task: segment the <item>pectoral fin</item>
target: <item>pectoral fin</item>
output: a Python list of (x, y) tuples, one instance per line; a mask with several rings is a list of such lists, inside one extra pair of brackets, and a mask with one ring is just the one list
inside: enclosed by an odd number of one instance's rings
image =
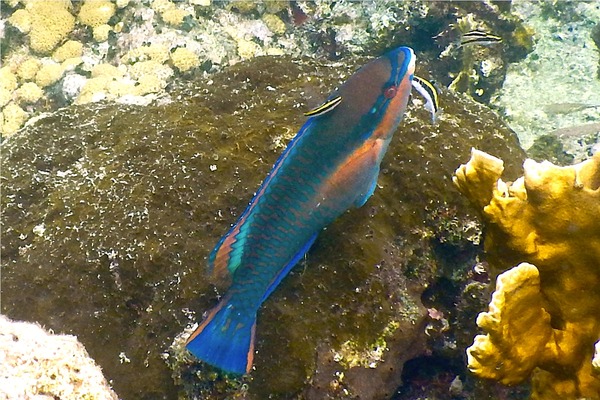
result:
[(356, 208), (359, 208), (363, 206), (373, 194), (377, 186), (377, 181), (379, 173), (379, 168), (377, 168), (377, 169), (374, 173), (369, 188), (364, 194), (362, 193), (358, 196), (354, 204)]
[(374, 192), (376, 188), (380, 167), (380, 163), (389, 141), (377, 139), (368, 139), (361, 147), (357, 148), (331, 176), (327, 181), (323, 189), (323, 197), (330, 199), (331, 202), (347, 208), (351, 206), (360, 207), (365, 204)]

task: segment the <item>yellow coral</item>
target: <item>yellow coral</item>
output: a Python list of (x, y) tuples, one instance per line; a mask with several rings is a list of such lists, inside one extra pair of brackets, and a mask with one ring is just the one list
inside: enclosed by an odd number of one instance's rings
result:
[(157, 76), (153, 74), (146, 74), (138, 79), (138, 85), (135, 87), (134, 94), (139, 95), (143, 95), (151, 93), (157, 93), (162, 91), (166, 85), (166, 81), (162, 80)]
[(19, 9), (14, 12), (8, 19), (9, 23), (16, 28), (21, 32), (25, 34), (29, 33), (31, 28), (31, 14), (27, 10), (23, 9)]
[(43, 54), (48, 54), (74, 29), (75, 19), (68, 10), (65, 2), (36, 0), (28, 3), (27, 8), (31, 15), (30, 48), (35, 52)]
[(103, 42), (107, 40), (108, 40), (109, 34), (112, 29), (111, 25), (103, 24), (93, 28), (93, 35), (94, 39), (98, 42)]
[(129, 71), (132, 78), (138, 80), (146, 75), (154, 75), (165, 81), (172, 75), (173, 71), (167, 66), (155, 61), (149, 60), (151, 61), (144, 61), (138, 62), (133, 65), (129, 67)]
[(13, 91), (17, 86), (17, 76), (14, 74), (9, 66), (5, 66), (0, 69), (0, 87), (10, 91)]
[(111, 97), (116, 98), (129, 94), (136, 94), (138, 89), (136, 87), (133, 81), (126, 79), (118, 79), (110, 82), (107, 87), (107, 90)]
[(161, 15), (162, 19), (168, 24), (174, 27), (178, 27), (184, 22), (184, 18), (191, 14), (187, 11), (175, 7), (165, 10)]
[(94, 28), (107, 23), (114, 14), (116, 9), (116, 5), (107, 0), (86, 0), (80, 10), (78, 17), (80, 22), (93, 28)]
[[(545, 304), (540, 289), (539, 272), (535, 266), (527, 263), (523, 263), (503, 273), (497, 277), (496, 289), (493, 295), (488, 312), (479, 314), (476, 324), (488, 334), (476, 336), (473, 345), (467, 350), (468, 364), (469, 369), (480, 377), (494, 379), (508, 385), (515, 384), (521, 382), (524, 376), (528, 376), (540, 361), (545, 346), (552, 332), (550, 324), (550, 316), (543, 308)], [(519, 337), (519, 341), (511, 341), (504, 337), (506, 327), (510, 327), (510, 336)]]
[(3, 136), (9, 136), (15, 133), (23, 124), (27, 118), (27, 113), (23, 109), (13, 102), (11, 102), (5, 106), (2, 112), (2, 118), (3, 122), (2, 127), (2, 132), (1, 132)]
[(174, 7), (174, 4), (167, 0), (154, 0), (151, 5), (151, 8), (156, 11), (160, 13), (162, 13), (165, 11)]
[(185, 48), (177, 48), (171, 55), (171, 59), (174, 66), (181, 72), (185, 72), (191, 69), (198, 67), (200, 63), (199, 57), (193, 52)]
[(16, 73), (22, 81), (28, 81), (33, 79), (38, 71), (41, 65), (40, 59), (35, 58), (28, 58), (20, 64), (17, 68)]
[(143, 47), (144, 52), (150, 59), (150, 60), (162, 63), (166, 62), (169, 58), (169, 49), (167, 46), (159, 44), (151, 44), (153, 45)]
[(3, 107), (11, 100), (12, 96), (12, 92), (4, 88), (0, 87), (0, 107)]
[(278, 16), (271, 14), (267, 14), (262, 17), (263, 21), (268, 28), (274, 33), (278, 35), (281, 35), (285, 33), (286, 29), (285, 23)]
[(61, 79), (64, 72), (64, 68), (60, 64), (52, 63), (47, 63), (42, 66), (37, 73), (35, 78), (35, 82), (41, 87), (46, 87), (51, 85), (55, 83), (60, 79)]
[(81, 57), (75, 57), (73, 58), (69, 58), (62, 62), (61, 65), (64, 71), (70, 71), (72, 70), (84, 61), (82, 59)]
[(241, 58), (247, 59), (257, 56), (260, 51), (260, 47), (255, 43), (249, 40), (244, 39), (240, 39), (237, 44), (237, 51)]
[(77, 104), (83, 104), (87, 103), (100, 101), (106, 98), (106, 90), (109, 84), (114, 78), (107, 76), (100, 76), (94, 78), (88, 79), (81, 89), (80, 93), (75, 102)]
[(91, 76), (93, 77), (106, 76), (110, 77), (119, 78), (124, 76), (125, 72), (124, 68), (120, 68), (109, 64), (103, 63), (104, 64), (99, 64), (93, 67), (91, 71)]
[[(516, 283), (512, 286), (522, 291), (502, 289), (505, 276), (500, 274), (498, 294), (490, 306), (490, 312), (481, 314), (478, 322), (488, 335), (477, 338), (469, 350), (469, 366), (477, 375), (515, 384), (532, 376), (532, 399), (600, 399), (600, 378), (593, 370), (592, 361), (600, 334), (600, 298), (598, 291), (600, 280), (600, 152), (588, 160), (570, 167), (557, 167), (548, 162), (539, 163), (528, 159), (524, 164), (524, 176), (509, 184), (499, 179), (503, 169), (484, 153), (474, 151), (470, 162), (457, 170), (454, 180), (458, 187), (481, 212), (486, 226), (485, 249), (491, 265), (502, 271), (525, 260), (536, 266), (518, 266), (508, 274)], [(505, 303), (497, 301), (499, 296), (505, 296)], [(505, 293), (514, 293), (511, 301)]]
[(69, 40), (63, 44), (63, 45), (56, 49), (52, 55), (53, 59), (58, 62), (62, 62), (70, 58), (82, 57), (83, 52), (83, 45), (80, 41)]
[(17, 99), (22, 102), (29, 103), (34, 103), (38, 101), (43, 95), (43, 91), (38, 85), (33, 82), (25, 82), (21, 87), (16, 90), (15, 94)]

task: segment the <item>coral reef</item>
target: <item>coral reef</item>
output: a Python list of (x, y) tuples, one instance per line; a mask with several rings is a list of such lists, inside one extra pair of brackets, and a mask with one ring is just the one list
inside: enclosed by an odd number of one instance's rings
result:
[(598, 49), (594, 43), (593, 29), (600, 17), (600, 11), (595, 2), (544, 2), (512, 1), (513, 13), (522, 16), (535, 31), (536, 44), (534, 50), (524, 59), (509, 66), (503, 87), (492, 104), (503, 112), (509, 125), (518, 135), (523, 147), (528, 149), (538, 136), (545, 135), (554, 130), (576, 126), (591, 122), (600, 118), (600, 108), (576, 108), (560, 110), (560, 105), (591, 105), (600, 104), (600, 81), (597, 76), (598, 60)]
[(70, 0), (64, 1), (33, 1), (29, 2), (24, 10), (30, 14), (31, 21), (29, 35), (30, 47), (33, 52), (46, 55), (52, 52), (57, 45), (70, 34), (75, 25), (75, 17), (69, 12)]
[[(304, 122), (302, 112), (317, 104), (364, 59), (337, 64), (290, 60), (284, 57), (260, 57), (211, 76), (211, 80), (191, 83), (149, 106), (95, 103), (69, 107), (36, 121), (3, 143), (0, 215), (2, 226), (2, 311), (13, 318), (38, 321), (54, 331), (76, 334), (100, 365), (122, 399), (152, 398), (178, 398), (172, 377), (189, 398), (222, 399), (244, 394), (248, 399), (275, 398), (390, 398), (400, 385), (405, 361), (424, 353), (425, 327), (429, 318), (421, 298), (443, 264), (456, 275), (463, 266), (467, 272), (477, 251), (475, 217), (467, 211), (467, 201), (448, 185), (457, 158), (466, 157), (472, 144), (514, 160), (524, 156), (515, 137), (487, 108), (468, 99), (445, 92), (440, 95), (445, 110), (437, 125), (431, 125), (429, 113), (414, 99), (382, 165), (378, 191), (363, 208), (349, 212), (325, 230), (305, 260), (290, 273), (261, 309), (254, 370), (249, 379), (241, 381), (223, 377), (175, 346), (165, 353), (179, 334), (217, 301), (221, 289), (210, 284), (204, 261), (214, 244), (243, 209), (287, 142)], [(455, 348), (451, 354), (460, 361), (463, 351)], [(440, 254), (440, 244), (456, 252)]]
[[(410, 44), (426, 59), (436, 59), (443, 47), (434, 37), (463, 17), (484, 20), (493, 29), (519, 30), (520, 21), (505, 8), (483, 2), (472, 5), (467, 2), (438, 2), (416, 1), (406, 3), (388, 0), (375, 2), (335, 1), (301, 1), (289, 3), (277, 1), (252, 2), (228, 1), (215, 2), (194, 0), (180, 1), (164, 0), (124, 1), (93, 0), (77, 1), (14, 0), (4, 3), (1, 11), (7, 27), (3, 30), (2, 63), (14, 72), (29, 57), (45, 64), (50, 59), (62, 63), (63, 71), (52, 75), (58, 78), (44, 80), (42, 101), (28, 106), (25, 117), (71, 104), (107, 100), (142, 104), (162, 95), (166, 87), (175, 79), (195, 77), (205, 79), (204, 75), (252, 57), (270, 55), (310, 56), (320, 58), (337, 59), (353, 54), (379, 55), (396, 44)], [(473, 96), (487, 99), (502, 83), (507, 63), (515, 61), (513, 48), (520, 48), (516, 42), (507, 39), (503, 59), (499, 53), (481, 52), (462, 68), (456, 56), (432, 69), (443, 84), (449, 83), (448, 69), (452, 75), (457, 68), (470, 71), (474, 68), (480, 76), (463, 89), (470, 93), (485, 91), (485, 96)], [(166, 79), (155, 76), (141, 79), (135, 77), (135, 64), (140, 60), (124, 59), (129, 52), (143, 47), (165, 47), (166, 59), (153, 59), (164, 67), (176, 69)], [(124, 65), (126, 69), (122, 79), (114, 79), (118, 90), (108, 90), (102, 85), (90, 84), (80, 97), (78, 90), (84, 87), (83, 80), (92, 79), (89, 72), (98, 64)], [(0, 132), (4, 137), (14, 134), (24, 121), (18, 119), (5, 124)], [(99, 93), (89, 91), (95, 87)]]
[[(600, 23), (597, 23), (592, 30), (591, 35), (591, 37), (595, 44), (597, 49), (600, 51)], [(597, 79), (599, 79), (600, 81), (600, 60), (599, 58), (597, 73)]]
[(111, 17), (115, 14), (116, 8), (115, 4), (108, 0), (85, 0), (79, 12), (78, 17), (79, 21), (84, 24), (93, 28), (95, 28), (107, 24)]
[(600, 281), (598, 266), (600, 262), (600, 152), (590, 159), (570, 167), (558, 167), (546, 161), (541, 163), (527, 159), (523, 165), (524, 176), (509, 184), (500, 179), (503, 169), (502, 160), (473, 149), (471, 160), (457, 170), (454, 179), (459, 189), (481, 213), (486, 227), (485, 250), (491, 265), (500, 271), (519, 265), (498, 276), (496, 290), (492, 298), (489, 312), (480, 314), (477, 322), (487, 335), (479, 335), (468, 350), (469, 368), (477, 375), (510, 384), (520, 382), (532, 376), (532, 399), (600, 399), (600, 379), (594, 374), (592, 364), (596, 344), (600, 338), (599, 297), (596, 289)]
[(0, 364), (0, 398), (7, 399), (56, 398), (66, 400), (88, 399), (93, 400), (117, 400), (118, 397), (109, 386), (102, 374), (101, 370), (89, 356), (82, 344), (75, 337), (68, 335), (55, 335), (46, 331), (36, 324), (8, 320), (4, 315), (0, 315), (0, 356), (2, 360)]

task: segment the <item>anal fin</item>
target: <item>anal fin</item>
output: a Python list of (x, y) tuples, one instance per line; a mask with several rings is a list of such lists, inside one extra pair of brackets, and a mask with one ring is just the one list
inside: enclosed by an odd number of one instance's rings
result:
[(377, 186), (377, 184), (379, 168), (377, 168), (377, 170), (372, 179), (369, 188), (365, 193), (358, 196), (354, 204), (356, 208), (359, 208), (363, 206), (373, 194)]
[(270, 284), (262, 298), (261, 303), (265, 301), (268, 297), (279, 284), (281, 281), (288, 273), (308, 251), (313, 244), (317, 237), (320, 232), (316, 232), (306, 243), (294, 256), (288, 263), (279, 273)]

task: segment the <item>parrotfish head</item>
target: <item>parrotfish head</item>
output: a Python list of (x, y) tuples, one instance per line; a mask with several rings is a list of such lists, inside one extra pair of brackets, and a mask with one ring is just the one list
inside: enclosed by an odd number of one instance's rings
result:
[(413, 50), (407, 47), (398, 47), (365, 65), (352, 75), (349, 79), (330, 95), (328, 99), (334, 99), (339, 96), (343, 99), (334, 109), (318, 117), (321, 123), (331, 126), (332, 132), (349, 132), (348, 140), (354, 140), (362, 141), (374, 135), (385, 139), (393, 133), (400, 122), (406, 108), (412, 87), (411, 83), (415, 67), (415, 56)]

